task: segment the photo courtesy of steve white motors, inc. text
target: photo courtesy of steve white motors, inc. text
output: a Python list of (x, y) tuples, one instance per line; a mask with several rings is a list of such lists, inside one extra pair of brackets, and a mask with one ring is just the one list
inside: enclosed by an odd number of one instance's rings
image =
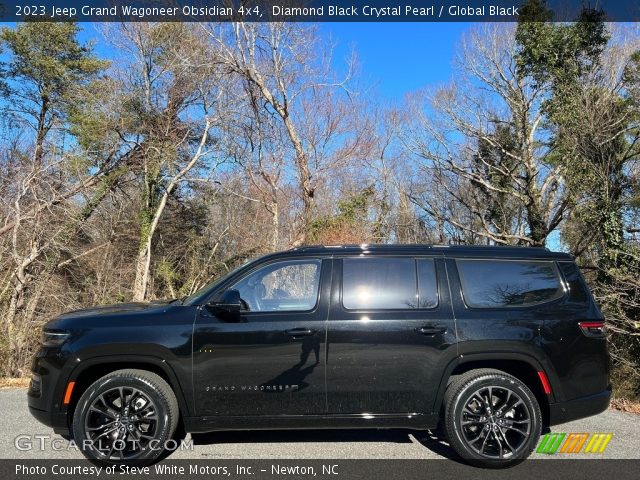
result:
[(249, 476), (262, 474), (271, 477), (281, 477), (285, 478), (290, 476), (305, 477), (340, 477), (340, 464), (332, 463), (326, 463), (302, 464), (305, 462), (291, 463), (280, 462), (254, 464), (236, 464), (220, 465), (189, 463), (173, 464), (160, 463), (152, 466), (118, 465), (84, 465), (62, 464), (51, 462), (47, 465), (35, 465), (15, 464), (15, 476), (65, 477), (82, 475), (82, 476), (98, 478), (102, 476), (119, 475), (140, 476), (157, 475), (167, 476), (169, 478), (177, 476), (219, 476), (245, 478)]

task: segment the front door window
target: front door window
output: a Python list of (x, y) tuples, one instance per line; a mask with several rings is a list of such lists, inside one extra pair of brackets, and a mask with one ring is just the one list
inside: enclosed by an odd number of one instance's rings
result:
[(317, 259), (305, 259), (272, 263), (248, 275), (231, 287), (239, 291), (241, 298), (244, 302), (246, 310), (252, 312), (308, 311), (313, 310), (317, 303), (319, 286), (321, 261)]

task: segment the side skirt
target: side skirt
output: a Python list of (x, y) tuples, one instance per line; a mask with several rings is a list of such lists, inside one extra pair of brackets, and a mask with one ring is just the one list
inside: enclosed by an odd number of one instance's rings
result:
[(438, 423), (438, 415), (432, 414), (403, 413), (405, 414), (351, 414), (329, 415), (298, 415), (228, 416), (183, 417), (186, 432), (198, 433), (229, 430), (325, 429), (389, 428), (424, 429), (431, 429), (436, 427)]

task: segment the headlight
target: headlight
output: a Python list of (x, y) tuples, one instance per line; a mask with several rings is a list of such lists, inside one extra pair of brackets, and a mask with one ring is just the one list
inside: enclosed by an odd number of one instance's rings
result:
[(65, 340), (69, 337), (69, 333), (62, 331), (55, 331), (43, 330), (41, 337), (41, 344), (46, 347), (53, 347), (58, 346), (63, 344)]

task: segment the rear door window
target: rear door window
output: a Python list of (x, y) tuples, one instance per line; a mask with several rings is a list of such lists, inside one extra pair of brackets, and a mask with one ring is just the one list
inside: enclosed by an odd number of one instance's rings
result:
[(348, 258), (343, 260), (343, 295), (342, 302), (344, 307), (349, 310), (374, 309), (384, 310), (393, 309), (412, 309), (417, 308), (418, 296), (415, 259), (411, 258)]
[(503, 308), (529, 306), (552, 301), (563, 296), (564, 292), (561, 285), (557, 268), (554, 262), (545, 261), (505, 260), (477, 260), (457, 259), (456, 264), (460, 275), (465, 303), (470, 307), (485, 308)]

